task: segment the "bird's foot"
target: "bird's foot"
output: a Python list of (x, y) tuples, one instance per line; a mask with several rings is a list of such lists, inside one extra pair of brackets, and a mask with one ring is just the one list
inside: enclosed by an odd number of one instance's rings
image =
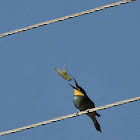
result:
[(80, 111), (79, 110), (76, 114), (76, 116), (78, 116)]
[(86, 110), (88, 114), (89, 112), (90, 114), (89, 109)]

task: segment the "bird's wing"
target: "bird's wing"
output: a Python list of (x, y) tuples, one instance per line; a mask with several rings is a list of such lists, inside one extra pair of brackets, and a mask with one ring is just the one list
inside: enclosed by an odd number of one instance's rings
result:
[(87, 95), (87, 101), (89, 105), (89, 108), (95, 108), (95, 105), (89, 97)]

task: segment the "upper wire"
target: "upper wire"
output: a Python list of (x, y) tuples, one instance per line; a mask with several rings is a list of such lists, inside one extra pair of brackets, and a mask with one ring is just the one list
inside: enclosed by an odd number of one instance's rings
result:
[(122, 1), (114, 3), (99, 7), (85, 11), (81, 12), (66, 16), (51, 20), (36, 24), (30, 26), (15, 30), (1, 34), (0, 33), (0, 38), (10, 35), (25, 31), (36, 28), (42, 26), (50, 24), (57, 22), (66, 20), (72, 18), (87, 14), (102, 10), (108, 8), (124, 4), (134, 1), (136, 0), (125, 0), (123, 1)]

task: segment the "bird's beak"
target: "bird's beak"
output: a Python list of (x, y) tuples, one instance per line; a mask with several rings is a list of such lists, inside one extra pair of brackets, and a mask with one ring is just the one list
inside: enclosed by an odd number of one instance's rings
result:
[(73, 79), (76, 85), (76, 87), (72, 86), (74, 85), (69, 84), (71, 87), (75, 89), (80, 91), (80, 90), (79, 86), (74, 78)]
[(76, 89), (73, 85), (69, 84), (72, 88)]
[(74, 78), (72, 79), (74, 80), (76, 85), (76, 89), (80, 88), (79, 87), (79, 86)]

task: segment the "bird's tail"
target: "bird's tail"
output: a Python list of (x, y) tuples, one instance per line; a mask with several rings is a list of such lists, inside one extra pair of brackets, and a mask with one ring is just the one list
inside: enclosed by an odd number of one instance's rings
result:
[(95, 116), (95, 112), (90, 112), (92, 113), (87, 113), (87, 114), (92, 120), (96, 129), (96, 130), (101, 132), (101, 129), (99, 124)]

